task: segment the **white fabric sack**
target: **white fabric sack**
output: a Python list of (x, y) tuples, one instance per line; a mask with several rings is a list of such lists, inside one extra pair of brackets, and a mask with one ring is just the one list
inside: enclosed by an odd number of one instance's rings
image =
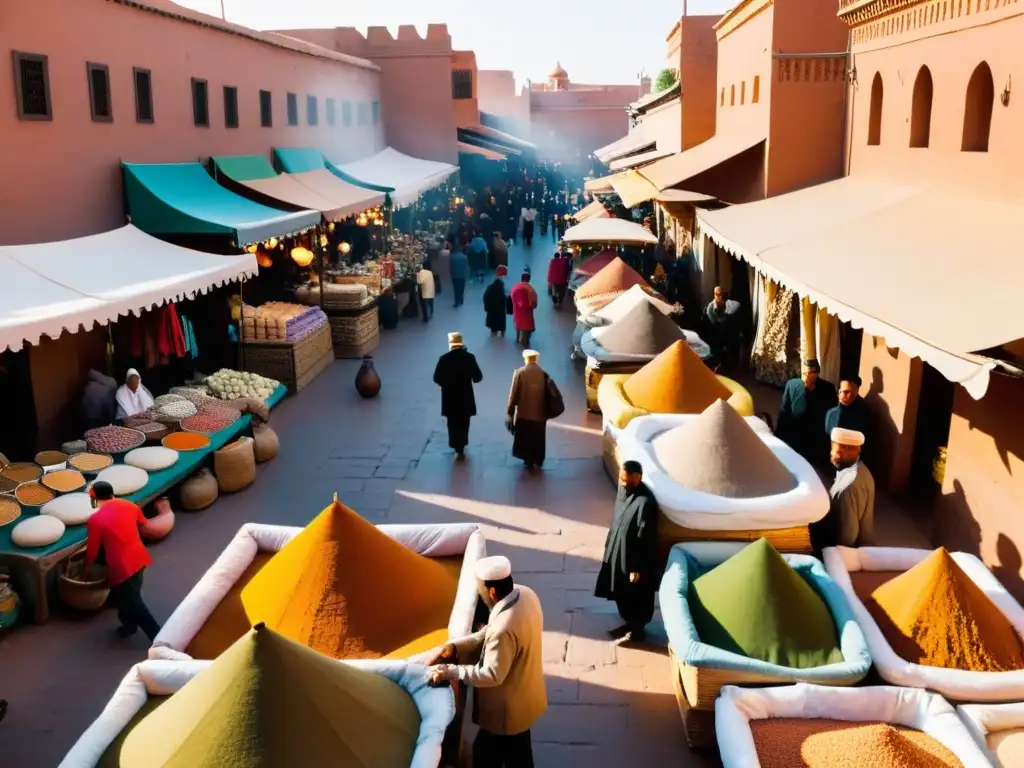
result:
[(1011, 730), (1024, 729), (1024, 702), (1003, 704), (974, 704), (957, 706), (957, 712), (967, 729), (995, 768), (1005, 768), (989, 748), (987, 743), (989, 735)]
[(95, 511), (92, 504), (92, 500), (87, 492), (76, 492), (59, 496), (43, 505), (40, 511), (41, 515), (49, 515), (55, 517), (67, 526), (84, 524)]
[[(243, 526), (213, 564), (165, 622), (149, 650), (149, 659), (192, 660), (185, 650), (216, 608), (252, 563), (258, 552), (278, 552), (304, 529), (297, 527), (248, 523)], [(415, 552), (428, 557), (444, 557), (463, 554), (463, 563), (449, 625), (449, 639), (458, 639), (470, 635), (479, 592), (474, 570), (476, 562), (487, 554), (484, 537), (476, 524), (377, 525), (379, 530)]]
[[(60, 764), (59, 768), (95, 768), (104, 753), (145, 704), (150, 695), (160, 696), (174, 694), (210, 665), (212, 661), (149, 661), (139, 663), (131, 668), (99, 716), (82, 735)], [(409, 768), (435, 768), (440, 764), (442, 744), (446, 728), (455, 717), (455, 703), (451, 688), (430, 688), (425, 684), (425, 667), (400, 661), (373, 660), (369, 661), (338, 661), (385, 677), (406, 689), (415, 703), (421, 718), (420, 732)]]
[(112, 486), (115, 496), (125, 496), (139, 491), (148, 483), (149, 475), (145, 470), (127, 465), (113, 465), (101, 471), (96, 477), (94, 482), (107, 482)]
[(124, 464), (151, 472), (159, 471), (173, 466), (179, 460), (179, 453), (175, 450), (160, 446), (152, 446), (138, 448), (131, 451), (124, 457)]
[(55, 516), (41, 514), (36, 516), (26, 518), (17, 524), (11, 532), (11, 540), (16, 546), (24, 548), (31, 548), (48, 546), (59, 540), (65, 531), (65, 524)]
[[(975, 702), (1004, 702), (1024, 699), (1024, 670), (1001, 672), (981, 672), (931, 667), (908, 662), (897, 655), (889, 644), (878, 625), (854, 591), (849, 573), (856, 571), (907, 571), (932, 554), (933, 550), (906, 548), (868, 547), (859, 548), (833, 547), (823, 550), (823, 560), (828, 573), (847, 596), (858, 623), (863, 629), (874, 664), (883, 680), (894, 684), (933, 690), (953, 700)], [(1020, 635), (1024, 638), (1024, 610), (978, 558), (967, 553), (955, 552), (950, 555), (968, 577), (990, 598)]]
[(660, 434), (700, 418), (700, 414), (653, 414), (633, 419), (620, 433), (618, 443), (620, 454), (625, 458), (640, 461), (644, 468), (644, 481), (655, 496), (663, 514), (677, 525), (697, 530), (741, 530), (778, 529), (807, 525), (821, 519), (829, 509), (829, 495), (813, 467), (790, 447), (773, 435), (767, 425), (758, 416), (743, 417), (746, 422), (796, 479), (797, 485), (788, 492), (768, 496), (749, 498), (728, 498), (682, 487), (664, 470), (656, 457), (652, 441)]
[(950, 704), (939, 695), (916, 689), (885, 686), (858, 688), (843, 688), (802, 684), (756, 690), (724, 685), (715, 704), (715, 731), (724, 768), (760, 768), (749, 721), (774, 718), (826, 719), (855, 722), (883, 722), (916, 729), (930, 736), (948, 748), (966, 768), (992, 768), (989, 760), (979, 749)]

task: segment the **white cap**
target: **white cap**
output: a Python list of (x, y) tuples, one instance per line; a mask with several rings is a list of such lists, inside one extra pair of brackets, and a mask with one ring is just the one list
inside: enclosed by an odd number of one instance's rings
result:
[(504, 556), (492, 556), (480, 559), (476, 564), (475, 569), (475, 575), (480, 581), (487, 582), (499, 581), (510, 577), (512, 572), (510, 560)]
[(141, 378), (139, 373), (137, 369), (133, 368), (129, 368), (126, 373), (126, 380), (132, 376), (136, 376)]
[(448, 334), (448, 340), (449, 346), (462, 346), (464, 345), (462, 334), (459, 332), (452, 332)]
[(840, 427), (832, 428), (831, 435), (831, 441), (837, 444), (855, 447), (863, 446), (865, 442), (865, 435), (861, 432)]
[(525, 349), (522, 354), (524, 361), (535, 360), (539, 358), (539, 352), (535, 350), (529, 349)]

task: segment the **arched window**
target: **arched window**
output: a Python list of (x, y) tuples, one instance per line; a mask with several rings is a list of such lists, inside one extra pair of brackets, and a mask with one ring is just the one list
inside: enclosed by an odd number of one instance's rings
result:
[(735, 105), (735, 86), (734, 84), (730, 86), (730, 106)]
[(876, 72), (872, 82), (871, 91), (870, 106), (867, 144), (876, 146), (880, 144), (883, 100), (883, 85), (880, 73)]
[(969, 81), (966, 94), (962, 140), (962, 151), (988, 152), (990, 130), (994, 103), (994, 85), (991, 71), (987, 63), (982, 62), (975, 69)]
[(929, 68), (923, 65), (919, 71), (914, 84), (912, 107), (910, 138), (910, 148), (925, 148), (929, 146), (933, 93), (933, 83)]

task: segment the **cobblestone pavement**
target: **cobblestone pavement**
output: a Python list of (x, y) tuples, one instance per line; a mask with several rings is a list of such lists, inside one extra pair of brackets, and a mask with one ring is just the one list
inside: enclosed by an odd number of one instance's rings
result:
[[(617, 624), (614, 606), (591, 596), (611, 510), (614, 488), (600, 465), (600, 419), (585, 413), (582, 369), (569, 361), (569, 341), (574, 322), (571, 306), (557, 312), (543, 293), (551, 241), (535, 241), (532, 250), (512, 248), (512, 275), (530, 263), (541, 300), (533, 346), (541, 352), (541, 364), (563, 389), (568, 410), (548, 430), (549, 459), (542, 474), (529, 475), (510, 457), (511, 439), (504, 429), (505, 404), (512, 372), (522, 361), (513, 338), (491, 339), (483, 324), (482, 285), (470, 286), (464, 307), (452, 309), (450, 287), (437, 298), (433, 321), (403, 320), (398, 330), (384, 333), (374, 360), (384, 383), (380, 399), (361, 402), (352, 385), (359, 361), (337, 362), (297, 397), (289, 398), (274, 413), (272, 423), (283, 443), (278, 459), (260, 468), (255, 485), (198, 514), (178, 513), (177, 527), (168, 539), (151, 548), (155, 563), (147, 572), (145, 595), (157, 619), (166, 618), (245, 521), (303, 525), (329, 503), (333, 493), (372, 522), (478, 522), (484, 527), (490, 552), (509, 555), (517, 578), (540, 593), (545, 612), (544, 658), (551, 706), (533, 731), (538, 766), (697, 766), (715, 764), (688, 751), (671, 686), (663, 632), (657, 617), (649, 646), (616, 648), (606, 640), (606, 630)], [(46, 626), (23, 626), (0, 641), (0, 697), (10, 700), (10, 712), (0, 728), (0, 765), (32, 767), (54, 766), (101, 709), (129, 667), (145, 657), (147, 642), (141, 635), (125, 642), (115, 637), (113, 611), (89, 618), (58, 615)], [(467, 462), (456, 465), (449, 450), (432, 373), (436, 358), (446, 350), (446, 332), (461, 330), (485, 375), (477, 389), (478, 415), (473, 421)]]

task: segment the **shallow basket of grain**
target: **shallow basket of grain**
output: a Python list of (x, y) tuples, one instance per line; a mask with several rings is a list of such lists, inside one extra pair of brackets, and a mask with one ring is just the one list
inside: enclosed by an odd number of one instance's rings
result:
[(35, 456), (34, 461), (37, 465), (46, 468), (60, 468), (64, 466), (69, 456), (64, 452), (56, 450), (46, 450), (40, 452)]
[(58, 584), (58, 592), (61, 599), (68, 606), (81, 611), (89, 612), (99, 610), (107, 600), (110, 591), (104, 566), (94, 564), (91, 568), (89, 574), (83, 578), (82, 571), (84, 564), (84, 551), (69, 558), (62, 567)]
[(9, 496), (0, 495), (0, 527), (10, 524), (20, 518), (21, 514), (21, 505), (13, 498)]
[(38, 480), (43, 475), (43, 469), (39, 465), (29, 462), (14, 462), (6, 465), (0, 471), (0, 476), (17, 484)]
[(83, 488), (86, 484), (86, 478), (80, 471), (70, 468), (64, 468), (45, 473), (40, 480), (41, 484), (53, 491), (61, 494), (74, 492)]
[(82, 473), (87, 476), (96, 474), (100, 471), (110, 466), (114, 463), (113, 457), (107, 454), (87, 451), (84, 451), (79, 453), (73, 454), (68, 458), (68, 466)]
[(56, 498), (57, 493), (44, 485), (38, 481), (22, 482), (15, 490), (14, 495), (18, 502), (24, 507), (37, 508)]
[(951, 705), (938, 695), (918, 689), (885, 686), (858, 688), (838, 688), (806, 684), (758, 689), (725, 686), (715, 705), (718, 746), (724, 768), (789, 768), (795, 764), (812, 768), (860, 768), (865, 765), (892, 768), (921, 765), (973, 768), (992, 768)]

